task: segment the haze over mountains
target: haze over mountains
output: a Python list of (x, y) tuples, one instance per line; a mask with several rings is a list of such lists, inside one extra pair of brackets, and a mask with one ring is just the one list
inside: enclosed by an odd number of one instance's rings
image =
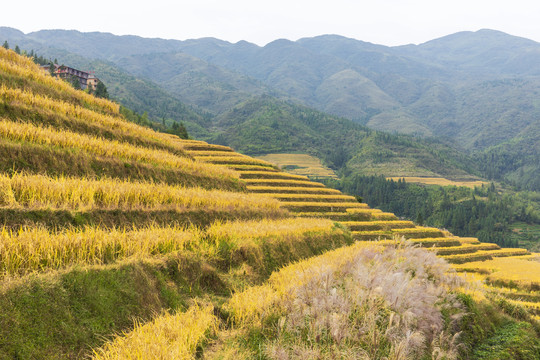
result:
[[(458, 33), (417, 45), (390, 47), (368, 43), (335, 35), (326, 35), (294, 41), (277, 40), (262, 47), (243, 41), (234, 44), (213, 38), (179, 41), (60, 30), (47, 30), (26, 34), (13, 29), (0, 28), (0, 38), (66, 62), (93, 65), (96, 71), (104, 70), (103, 77), (115, 98), (123, 99), (138, 112), (146, 105), (161, 103), (162, 114), (149, 114), (184, 119), (191, 134), (207, 137), (220, 132), (227, 133), (232, 109), (245, 107), (247, 102), (260, 101), (260, 96), (271, 102), (287, 100), (351, 120), (374, 129), (437, 137), (469, 152), (478, 160), (480, 170), (494, 178), (510, 180), (525, 188), (540, 189), (540, 140), (540, 43), (492, 30)], [(124, 87), (113, 85), (130, 77), (137, 77), (130, 82), (140, 90), (126, 95)], [(233, 143), (230, 132), (221, 138)]]

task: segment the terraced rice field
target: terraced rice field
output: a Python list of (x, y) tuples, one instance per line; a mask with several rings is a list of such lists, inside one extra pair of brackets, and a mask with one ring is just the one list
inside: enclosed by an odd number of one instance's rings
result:
[(417, 183), (429, 185), (452, 186), (462, 186), (472, 188), (476, 187), (480, 187), (483, 185), (487, 185), (490, 183), (483, 181), (478, 180), (462, 181), (456, 181), (444, 178), (426, 177), (389, 177), (386, 179), (391, 179), (395, 181), (402, 179), (409, 183)]
[[(377, 349), (380, 337), (395, 342), (395, 317), (379, 302), (357, 304), (370, 296), (340, 297), (336, 290), (354, 285), (349, 294), (367, 294), (361, 281), (383, 281), (376, 289), (383, 291), (399, 317), (410, 319), (412, 308), (421, 322), (425, 309), (434, 313), (426, 323), (425, 336), (433, 336), (433, 318), (443, 329), (442, 317), (433, 306), (443, 289), (453, 289), (460, 282), (448, 274), (448, 264), (435, 256), (446, 258), (460, 272), (485, 282), (487, 289), (529, 315), (531, 319), (538, 317), (540, 263), (537, 256), (520, 249), (505, 249), (470, 238), (460, 238), (440, 229), (422, 227), (380, 211), (301, 175), (282, 172), (270, 162), (238, 154), (229, 147), (162, 134), (128, 122), (120, 115), (118, 105), (102, 99), (97, 99), (41, 72), (31, 60), (0, 47), (0, 185), (0, 345), (0, 358), (72, 359), (211, 358), (251, 359), (253, 354), (231, 346), (236, 330), (262, 327), (267, 319), (283, 329), (280, 312), (302, 304), (303, 310), (289, 312), (301, 333), (337, 338), (337, 345), (362, 340)], [(358, 305), (369, 310), (358, 316), (320, 318), (310, 305), (320, 294), (329, 295), (316, 303), (332, 306), (336, 299), (347, 300), (349, 310)], [(374, 330), (380, 329), (380, 320), (370, 315), (384, 313), (391, 333), (361, 335), (334, 331), (352, 318), (362, 330), (370, 320)], [(321, 333), (303, 327), (305, 310), (325, 324)], [(420, 335), (403, 330), (393, 348), (399, 349)], [(384, 275), (374, 277), (356, 271), (369, 268)], [(403, 244), (402, 239), (431, 250), (426, 251)], [(342, 273), (357, 277), (358, 281), (345, 281)], [(423, 279), (410, 282), (409, 270)], [(256, 346), (273, 348), (262, 338)], [(343, 358), (339, 352), (322, 358)], [(295, 336), (285, 336), (282, 341), (294, 340)]]
[[(235, 164), (232, 156), (226, 166), (233, 168), (240, 173), (241, 179), (246, 182), (248, 191), (258, 193), (278, 200), (297, 217), (324, 218), (339, 221), (350, 229), (352, 235), (358, 242), (375, 241), (382, 245), (396, 244), (396, 239), (406, 239), (411, 242), (430, 249), (455, 266), (458, 271), (468, 270), (477, 272), (493, 271), (493, 267), (503, 268), (490, 274), (488, 281), (499, 285), (498, 289), (503, 296), (511, 297), (510, 285), (515, 285), (516, 278), (522, 274), (514, 269), (531, 268), (534, 274), (519, 281), (525, 294), (533, 288), (540, 285), (540, 268), (528, 259), (529, 251), (522, 249), (501, 249), (497, 244), (481, 243), (476, 238), (460, 238), (439, 229), (414, 226), (413, 222), (400, 220), (393, 214), (370, 208), (365, 204), (358, 203), (353, 198), (345, 196), (334, 190), (300, 176), (275, 171), (271, 173), (266, 171), (238, 168), (244, 163), (242, 160)], [(439, 178), (416, 178), (406, 177), (405, 181), (431, 184), (465, 186), (473, 187), (483, 185), (481, 181), (458, 182)], [(282, 157), (273, 155), (260, 158), (283, 166), (285, 161), (295, 161), (286, 154)], [(532, 296), (535, 301), (521, 304), (537, 315), (538, 300)], [(205, 155), (209, 156), (212, 146), (205, 147)], [(218, 146), (215, 151), (220, 151)]]
[(319, 179), (338, 178), (334, 171), (322, 165), (320, 159), (307, 154), (267, 154), (258, 158), (276, 165), (289, 173), (306, 176), (313, 179)]

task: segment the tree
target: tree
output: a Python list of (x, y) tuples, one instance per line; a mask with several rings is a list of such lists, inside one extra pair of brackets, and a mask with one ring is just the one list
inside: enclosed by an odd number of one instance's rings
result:
[(172, 130), (171, 133), (178, 136), (183, 139), (188, 139), (188, 137), (189, 137), (186, 129), (183, 123), (173, 122), (172, 126)]
[(9, 49), (9, 45), (7, 41), (7, 40), (3, 43), (3, 47), (6, 49)]
[(75, 89), (79, 90), (81, 89), (81, 85), (79, 79), (77, 77), (73, 77), (72, 80), (72, 85)]
[(17, 54), (21, 54), (21, 51), (18, 45), (16, 45), (14, 50)]
[(422, 224), (423, 226), (424, 220), (424, 219), (421, 212), (418, 212), (416, 219), (416, 224), (421, 226)]
[(98, 83), (96, 87), (95, 96), (101, 98), (109, 99), (109, 95), (106, 87), (104, 83), (100, 81), (98, 81)]
[(51, 76), (55, 76), (56, 67), (55, 66), (53, 63), (49, 63), (49, 72)]

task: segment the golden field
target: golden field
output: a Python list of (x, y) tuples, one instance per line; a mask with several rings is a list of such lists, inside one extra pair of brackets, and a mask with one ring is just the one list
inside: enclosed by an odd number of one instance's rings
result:
[[(305, 177), (334, 176), (316, 158), (290, 154), (280, 154), (294, 162), (281, 165), (306, 167), (308, 174), (290, 174), (278, 170), (270, 159), (262, 160), (235, 153), (230, 147), (193, 140), (185, 140), (125, 121), (115, 103), (72, 89), (70, 85), (47, 75), (29, 60), (0, 47), (0, 136), (4, 151), (21, 151), (4, 163), (0, 178), (0, 315), (0, 358), (191, 359), (201, 358), (230, 359), (358, 358), (385, 359), (454, 358), (494, 335), (501, 325), (529, 319), (512, 317), (499, 303), (480, 303), (490, 296), (469, 298), (471, 284), (456, 275), (444, 258), (464, 265), (451, 265), (461, 272), (472, 271), (518, 305), (537, 312), (536, 267), (533, 257), (518, 249), (505, 249), (473, 239), (456, 237), (444, 230), (419, 226), (378, 210)], [(51, 168), (71, 155), (86, 164), (68, 176)], [(50, 167), (31, 167), (32, 153), (50, 155)], [(170, 172), (154, 181), (141, 170)], [(215, 180), (207, 190), (201, 185), (203, 177)], [(182, 177), (195, 179), (181, 186), (173, 179)], [(93, 171), (109, 164), (115, 171)], [(74, 165), (67, 161), (62, 170)], [(108, 224), (105, 217), (116, 218)]]
[(140, 182), (111, 179), (103, 179), (97, 180), (81, 178), (69, 178), (61, 177), (53, 178), (41, 175), (35, 175), (15, 174), (11, 176), (1, 174), (0, 179), (0, 207), (25, 208), (47, 208), (76, 210), (85, 209), (141, 209), (145, 210), (168, 209), (180, 211), (191, 209), (204, 209), (208, 211), (220, 210), (237, 211), (261, 211), (269, 216), (277, 216), (284, 213), (278, 201), (250, 194), (229, 192), (218, 190), (206, 190), (199, 188), (187, 188), (180, 186), (158, 184), (149, 182)]
[(285, 168), (285, 171), (293, 174), (306, 176), (312, 178), (338, 178), (334, 171), (322, 165), (320, 159), (307, 154), (267, 154), (267, 155), (256, 157), (262, 160), (275, 164), (281, 168)]
[(476, 187), (480, 187), (483, 185), (487, 185), (490, 183), (483, 181), (478, 180), (464, 181), (456, 181), (443, 178), (429, 177), (389, 177), (389, 179), (396, 181), (400, 179), (404, 180), (410, 183), (417, 183), (429, 185), (450, 186), (462, 186), (472, 188)]
[(159, 316), (151, 322), (144, 324), (137, 323), (132, 331), (125, 334), (106, 344), (103, 348), (95, 350), (93, 359), (97, 360), (152, 359), (196, 359), (196, 348), (204, 338), (218, 332), (218, 320), (213, 314), (213, 306), (194, 306), (184, 313), (178, 313)]

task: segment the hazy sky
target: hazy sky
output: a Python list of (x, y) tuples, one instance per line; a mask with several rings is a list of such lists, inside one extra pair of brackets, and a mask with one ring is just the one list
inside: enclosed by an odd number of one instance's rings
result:
[(475, 31), (485, 27), (532, 39), (540, 43), (540, 1), (536, 0), (371, 0), (261, 0), (179, 0), (126, 1), (104, 0), (81, 1), (73, 0), (36, 1), (7, 0), (0, 6), (0, 25), (17, 28), (25, 33), (42, 29), (70, 29), (109, 32), (119, 35), (131, 34), (143, 36), (176, 39), (200, 38), (210, 36), (233, 42), (245, 40), (262, 45), (279, 38), (295, 39), (323, 34), (336, 34), (385, 45), (397, 45), (422, 42), (463, 30)]

